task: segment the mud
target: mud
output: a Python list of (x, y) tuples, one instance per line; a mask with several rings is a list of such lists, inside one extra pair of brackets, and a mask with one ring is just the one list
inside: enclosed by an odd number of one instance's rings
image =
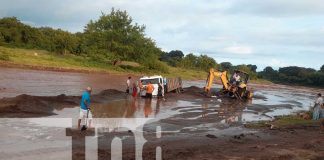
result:
[[(39, 117), (43, 117), (57, 114), (53, 111), (60, 111), (66, 108), (74, 108), (79, 105), (82, 96), (67, 96), (63, 94), (56, 96), (35, 96), (27, 95), (23, 94), (12, 98), (4, 98), (0, 99), (0, 118), (16, 118)], [(125, 97), (126, 95), (125, 93), (117, 90), (112, 89), (108, 89), (100, 92), (100, 93), (92, 95), (92, 103), (106, 103), (106, 102), (118, 99), (121, 97)]]
[[(135, 99), (123, 92), (125, 76), (96, 77), (96, 74), (84, 74), (81, 79), (71, 81), (79, 85), (65, 85), (69, 82), (64, 82), (60, 85), (50, 78), (48, 83), (32, 84), (32, 94), (15, 95), (28, 88), (28, 81), (21, 86), (21, 90), (15, 89), (15, 92), (7, 91), (16, 88), (9, 85), (10, 79), (0, 79), (7, 84), (0, 86), (2, 94), (5, 98), (0, 99), (0, 152), (0, 159), (66, 159), (62, 155), (71, 155), (71, 144), (66, 143), (71, 139), (65, 135), (65, 128), (70, 127), (75, 128), (78, 115), (81, 90), (88, 81), (85, 77), (95, 77), (91, 84), (98, 82), (91, 97), (93, 118), (93, 126), (102, 127), (118, 128), (122, 124), (126, 124), (132, 132), (137, 133), (140, 127), (144, 129), (146, 139), (154, 139), (144, 146), (143, 155), (148, 159), (155, 159), (155, 146), (161, 146), (163, 159), (324, 159), (324, 136), (320, 133), (318, 124), (312, 127), (294, 126), (289, 128), (272, 130), (268, 128), (254, 129), (245, 127), (247, 124), (265, 120), (273, 120), (275, 116), (280, 115), (293, 114), (300, 111), (308, 110), (314, 97), (315, 93), (323, 91), (306, 88), (298, 88), (286, 86), (279, 86), (253, 85), (255, 96), (251, 101), (241, 101), (218, 95), (210, 99), (204, 95), (203, 88), (204, 81), (184, 81), (184, 88), (182, 94), (172, 93), (166, 94), (166, 100), (156, 98), (149, 100), (139, 97)], [(126, 146), (123, 151), (124, 158), (133, 159), (134, 152), (138, 153), (132, 148), (128, 130), (124, 136), (124, 131), (119, 131)], [(40, 81), (57, 74), (56, 72), (45, 72), (35, 71), (34, 75), (26, 74), (32, 77), (42, 77)], [(104, 156), (108, 152), (89, 148), (89, 155), (96, 157)], [(157, 125), (161, 128), (161, 139), (155, 140)], [(73, 90), (63, 94), (57, 94), (66, 87)], [(65, 78), (75, 73), (59, 73)], [(41, 91), (45, 89), (54, 91), (50, 94)], [(109, 84), (99, 83), (111, 78), (113, 82), (107, 80)], [(96, 141), (90, 141), (90, 145), (96, 146)], [(131, 121), (126, 118), (137, 118), (137, 121)], [(114, 118), (110, 121), (104, 120), (106, 118)], [(217, 91), (221, 86), (215, 85)], [(79, 77), (79, 73), (71, 77)], [(11, 80), (18, 84), (17, 80)], [(110, 88), (105, 90), (101, 88)]]

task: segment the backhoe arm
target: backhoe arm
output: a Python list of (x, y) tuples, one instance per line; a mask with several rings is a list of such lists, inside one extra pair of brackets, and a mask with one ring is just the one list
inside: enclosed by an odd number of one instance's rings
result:
[(229, 87), (229, 82), (227, 77), (227, 73), (226, 71), (220, 72), (221, 71), (216, 71), (212, 68), (211, 68), (208, 75), (206, 83), (205, 90), (208, 94), (209, 93), (213, 83), (214, 79), (214, 78), (219, 77), (220, 77), (223, 87), (223, 88), (227, 90)]

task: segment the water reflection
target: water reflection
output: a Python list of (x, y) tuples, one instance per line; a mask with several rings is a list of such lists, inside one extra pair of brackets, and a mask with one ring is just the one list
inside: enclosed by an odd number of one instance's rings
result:
[(92, 110), (94, 118), (155, 118), (160, 112), (161, 102), (164, 100), (158, 99), (148, 99), (137, 97), (139, 98), (128, 97), (127, 98), (120, 100), (113, 101), (103, 104), (93, 104)]
[[(102, 104), (93, 104), (93, 118), (152, 118), (156, 121), (169, 118), (168, 120), (177, 120), (189, 121), (193, 120), (194, 123), (208, 123), (223, 124), (244, 123), (253, 121), (270, 120), (277, 115), (290, 114), (295, 111), (305, 109), (305, 98), (300, 100), (295, 95), (295, 100), (287, 98), (284, 102), (282, 97), (273, 96), (272, 92), (264, 91), (262, 92), (258, 92), (259, 97), (265, 97), (263, 98), (258, 98), (248, 101), (244, 101), (222, 98), (222, 101), (218, 98), (203, 99), (181, 99), (171, 98), (166, 101), (153, 98), (154, 99), (147, 99), (139, 97), (135, 98), (128, 96), (121, 99), (112, 101)], [(56, 113), (62, 117), (70, 114), (63, 114), (68, 111), (65, 109)], [(78, 111), (74, 111), (72, 114)]]
[(207, 121), (211, 120), (216, 123), (230, 124), (237, 123), (244, 123), (252, 121), (269, 120), (271, 120), (272, 117), (265, 114), (261, 112), (253, 111), (248, 109), (248, 106), (252, 104), (252, 100), (248, 101), (238, 101), (232, 100), (234, 101), (228, 101), (220, 103), (208, 101), (202, 101), (200, 106), (198, 107), (192, 107), (185, 109), (179, 110), (185, 114), (186, 113), (196, 113), (200, 116), (196, 116), (192, 115), (191, 117), (187, 117), (187, 118), (192, 120), (199, 119), (206, 119)]
[(152, 99), (145, 99), (144, 112), (145, 118), (149, 118), (148, 117), (152, 112), (152, 108), (151, 103), (152, 105)]

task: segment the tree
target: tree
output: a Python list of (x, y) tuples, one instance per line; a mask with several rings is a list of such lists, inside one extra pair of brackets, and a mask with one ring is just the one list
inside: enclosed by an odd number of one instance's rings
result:
[(250, 64), (246, 66), (249, 67), (252, 72), (256, 73), (257, 67), (258, 66)]
[(55, 51), (61, 54), (63, 54), (72, 53), (77, 46), (77, 41), (75, 36), (70, 34), (70, 33), (65, 31), (59, 30), (58, 29), (57, 33), (54, 38), (55, 38)]
[(24, 24), (19, 21), (16, 17), (6, 17), (1, 19), (0, 20), (0, 35), (6, 44), (7, 43), (11, 43), (19, 45), (21, 42), (21, 31), (24, 26)]
[(169, 52), (168, 55), (170, 57), (178, 59), (182, 59), (184, 56), (183, 52), (179, 50), (173, 50)]
[(321, 70), (319, 71), (324, 73), (324, 65), (322, 65), (320, 69)]
[(222, 70), (230, 70), (231, 69), (233, 65), (229, 62), (223, 62), (221, 63), (220, 63)]
[(179, 50), (173, 50), (168, 53), (164, 52), (160, 58), (162, 61), (166, 62), (170, 65), (175, 67), (182, 64), (179, 63), (182, 61), (182, 60), (184, 56), (183, 52)]
[(199, 58), (192, 53), (190, 53), (188, 54), (182, 59), (181, 63), (181, 67), (183, 68), (187, 68), (192, 69), (196, 68), (198, 61), (197, 59)]
[(133, 21), (126, 11), (116, 10), (113, 7), (109, 14), (102, 13), (98, 21), (90, 21), (85, 28), (84, 32), (85, 36), (84, 46), (86, 46), (86, 52), (91, 55), (92, 54), (100, 54), (107, 58), (116, 57), (120, 58), (122, 60), (128, 60), (140, 62), (144, 59), (152, 58), (153, 59), (157, 58), (157, 54), (161, 51), (156, 47), (154, 41), (149, 38), (146, 38), (144, 32), (146, 26), (141, 26), (137, 24), (133, 24)]
[(209, 57), (206, 55), (200, 55), (197, 59), (197, 68), (201, 69), (199, 70), (209, 71), (209, 69), (214, 67), (216, 66), (216, 62), (213, 58)]
[(266, 66), (268, 67), (264, 68), (263, 72), (265, 72), (267, 74), (271, 74), (275, 72), (275, 70), (270, 66)]

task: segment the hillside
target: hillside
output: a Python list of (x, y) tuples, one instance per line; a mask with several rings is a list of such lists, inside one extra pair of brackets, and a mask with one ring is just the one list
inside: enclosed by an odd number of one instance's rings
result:
[(169, 73), (165, 73), (159, 72), (152, 70), (147, 70), (143, 69), (143, 66), (135, 62), (126, 61), (122, 61), (122, 63), (114, 66), (111, 62), (104, 63), (92, 60), (89, 58), (73, 55), (72, 54), (62, 55), (50, 52), (44, 50), (28, 49), (11, 48), (0, 46), (0, 66), (15, 67), (36, 69), (43, 70), (67, 71), (84, 72), (103, 72), (107, 73), (134, 74), (140, 75), (147, 74), (160, 74), (171, 77), (181, 76), (184, 79), (190, 80), (203, 79), (207, 76), (207, 72), (195, 70), (178, 68), (174, 67), (168, 66)]

